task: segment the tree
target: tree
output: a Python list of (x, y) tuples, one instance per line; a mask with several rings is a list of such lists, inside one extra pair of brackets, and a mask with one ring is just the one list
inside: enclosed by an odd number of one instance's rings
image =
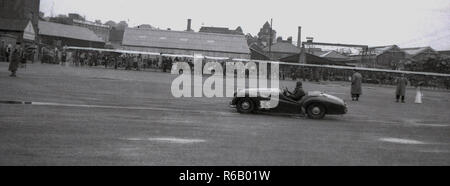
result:
[(121, 21), (117, 24), (116, 29), (119, 30), (125, 30), (125, 28), (128, 28), (128, 25), (126, 21)]
[(59, 14), (61, 15), (55, 16), (57, 17), (52, 17), (50, 18), (50, 22), (53, 22), (63, 24), (71, 25), (72, 23), (70, 19), (69, 19), (67, 15)]
[(112, 28), (117, 26), (117, 23), (111, 20), (110, 20), (106, 22), (105, 25), (109, 25), (111, 28), (112, 26)]

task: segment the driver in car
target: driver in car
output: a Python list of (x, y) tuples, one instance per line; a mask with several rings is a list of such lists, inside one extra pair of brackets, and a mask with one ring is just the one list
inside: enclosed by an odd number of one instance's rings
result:
[(286, 87), (286, 92), (288, 93), (287, 96), (288, 97), (296, 101), (302, 100), (301, 99), (302, 97), (306, 95), (306, 94), (302, 87), (302, 83), (303, 82), (299, 81), (296, 83), (296, 87), (294, 91), (294, 92), (291, 93)]

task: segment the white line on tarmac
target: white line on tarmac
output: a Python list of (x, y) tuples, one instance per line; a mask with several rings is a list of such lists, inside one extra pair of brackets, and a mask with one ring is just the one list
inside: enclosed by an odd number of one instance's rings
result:
[(126, 138), (123, 140), (134, 141), (154, 141), (172, 143), (184, 144), (197, 143), (206, 142), (206, 140), (200, 139), (192, 139), (182, 138), (164, 137), (161, 137), (157, 138)]
[(433, 127), (450, 127), (450, 125), (440, 124), (410, 124), (414, 126), (418, 126)]
[(420, 141), (408, 139), (394, 138), (379, 138), (381, 139), (377, 139), (380, 141), (393, 143), (404, 144), (409, 144), (416, 145), (427, 144), (427, 143)]
[(97, 105), (76, 104), (51, 103), (49, 102), (32, 102), (32, 105), (45, 106), (56, 106), (71, 107), (75, 107), (96, 108), (115, 109), (119, 109), (140, 110), (146, 110), (165, 111), (169, 111), (188, 112), (205, 113), (209, 114), (214, 113), (212, 114), (227, 115), (231, 115), (234, 113), (215, 111), (196, 110), (188, 109), (177, 109), (171, 108), (151, 107), (130, 106), (117, 106)]

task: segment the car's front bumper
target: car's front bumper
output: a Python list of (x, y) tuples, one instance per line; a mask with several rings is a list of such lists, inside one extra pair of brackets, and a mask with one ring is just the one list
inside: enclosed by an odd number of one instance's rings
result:
[(231, 108), (236, 108), (236, 105), (232, 103), (234, 102), (230, 101), (229, 106)]
[(231, 108), (236, 108), (237, 102), (237, 100), (235, 96), (230, 102), (229, 105)]

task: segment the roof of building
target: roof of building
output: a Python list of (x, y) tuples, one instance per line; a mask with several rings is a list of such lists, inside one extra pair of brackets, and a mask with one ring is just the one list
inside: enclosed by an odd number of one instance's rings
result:
[(250, 52), (247, 42), (244, 35), (219, 34), (213, 33), (179, 31), (157, 30), (147, 30), (131, 28), (127, 28), (125, 31), (122, 44), (129, 46), (154, 47), (159, 48), (165, 48), (178, 49), (207, 51), (224, 52), (245, 54), (249, 54)]
[(74, 24), (75, 23), (87, 25), (93, 26), (100, 27), (107, 29), (109, 29), (111, 26), (103, 24), (100, 24), (95, 22), (83, 20), (75, 19), (73, 19)]
[(43, 21), (39, 21), (39, 34), (41, 35), (59, 37), (75, 39), (88, 41), (99, 42), (105, 42), (100, 38), (92, 31), (87, 28), (77, 26), (67, 25), (50, 22)]
[(446, 50), (444, 51), (438, 51), (438, 53), (442, 55), (446, 55), (450, 56), (450, 50)]
[[(271, 47), (271, 52), (287, 53), (291, 53), (293, 54), (301, 52), (299, 51), (301, 50), (294, 45), (290, 43), (284, 42), (280, 42), (273, 44)], [(263, 50), (267, 52), (269, 51), (269, 47), (265, 47)]]
[(252, 43), (251, 45), (250, 43), (249, 49), (250, 47), (251, 54), (256, 54), (260, 56), (262, 58), (264, 59), (262, 60), (268, 60), (270, 59), (264, 51), (264, 50), (259, 47), (256, 43)]
[(333, 50), (329, 51), (327, 51), (324, 53), (318, 56), (321, 57), (329, 58), (342, 59), (347, 59), (347, 56), (341, 54)]
[(373, 54), (377, 56), (385, 53), (386, 52), (395, 48), (400, 48), (396, 45), (389, 45), (385, 46), (381, 46), (373, 47), (369, 47), (369, 54)]
[[(340, 62), (329, 60), (329, 59), (317, 56), (307, 53), (305, 53), (306, 63), (309, 64), (331, 65), (349, 66), (353, 66), (351, 65), (346, 64), (346, 61), (342, 61)], [(280, 61), (285, 62), (298, 63), (300, 53), (298, 53), (279, 59)]]
[[(201, 27), (199, 31), (200, 32), (212, 33), (227, 34), (231, 34), (244, 35), (243, 33), (236, 30), (230, 30), (229, 28), (223, 27)], [(238, 28), (240, 28), (239, 26)]]
[(436, 52), (435, 50), (428, 46), (426, 47), (422, 47), (406, 48), (402, 48), (402, 50), (410, 56), (413, 57), (428, 50), (430, 50), (434, 52)]
[(12, 19), (0, 18), (0, 30), (17, 31), (23, 32), (29, 21), (30, 20)]

